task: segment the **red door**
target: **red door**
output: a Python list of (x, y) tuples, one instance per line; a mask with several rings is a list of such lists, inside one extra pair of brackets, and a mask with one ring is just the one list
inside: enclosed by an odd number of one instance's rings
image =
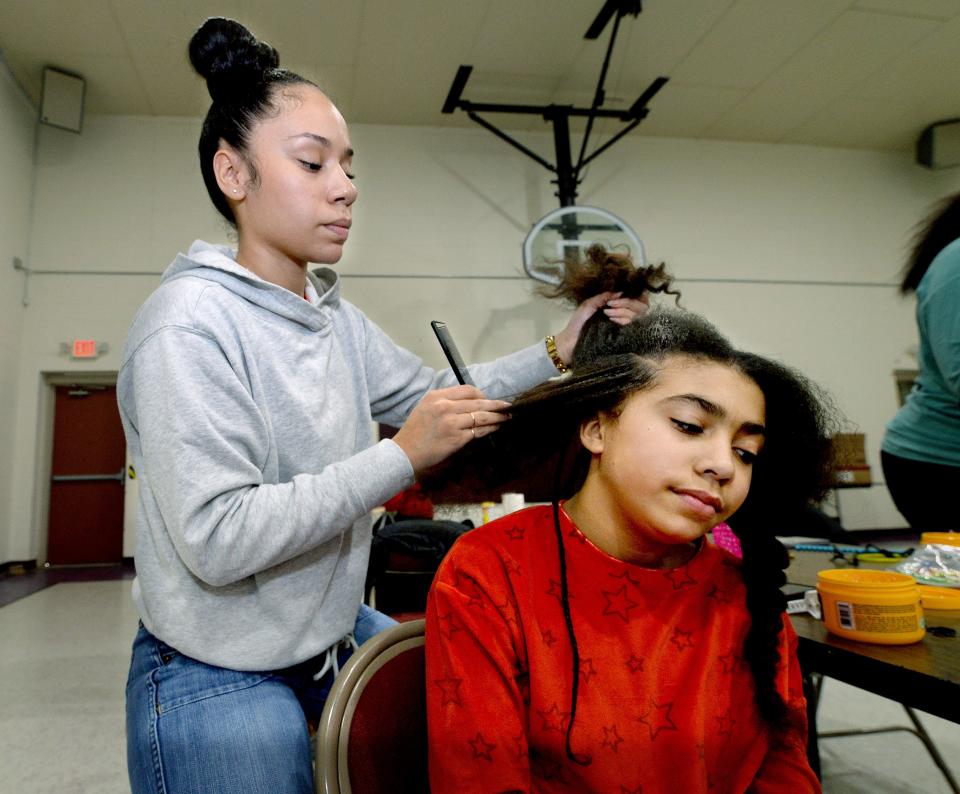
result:
[(117, 406), (114, 386), (56, 387), (47, 559), (50, 564), (87, 564), (118, 563), (122, 562), (125, 440)]

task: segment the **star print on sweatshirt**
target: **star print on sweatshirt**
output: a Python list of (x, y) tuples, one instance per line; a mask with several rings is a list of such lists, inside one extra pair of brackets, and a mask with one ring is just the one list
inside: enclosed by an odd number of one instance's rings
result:
[[(644, 792), (819, 792), (819, 785), (807, 762), (803, 696), (794, 633), (786, 617), (780, 643), (781, 663), (775, 680), (799, 727), (773, 738), (755, 707), (753, 677), (743, 658), (743, 641), (750, 624), (738, 560), (705, 542), (688, 564), (671, 570), (647, 569), (612, 558), (593, 545), (561, 511), (571, 615), (579, 647), (579, 692), (574, 716), (571, 701), (573, 655), (560, 600), (562, 585), (552, 507), (531, 507), (464, 535), (447, 556), (436, 577), (427, 609), (427, 684), (431, 787), (432, 792)], [(576, 764), (567, 757), (565, 742), (573, 718), (572, 751), (588, 763)]]

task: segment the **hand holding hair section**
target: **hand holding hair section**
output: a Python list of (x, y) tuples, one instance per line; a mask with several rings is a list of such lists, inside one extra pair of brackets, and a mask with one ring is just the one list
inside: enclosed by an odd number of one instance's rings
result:
[(565, 261), (560, 283), (555, 286), (541, 286), (537, 290), (546, 297), (559, 298), (577, 307), (566, 328), (556, 336), (556, 346), (560, 357), (568, 366), (577, 364), (578, 351), (582, 346), (592, 347), (599, 343), (593, 337), (616, 339), (619, 326), (626, 325), (645, 314), (649, 309), (651, 294), (667, 294), (679, 300), (680, 293), (672, 288), (673, 277), (667, 272), (665, 264), (636, 268), (629, 256), (597, 246), (591, 246), (580, 259), (572, 257)]

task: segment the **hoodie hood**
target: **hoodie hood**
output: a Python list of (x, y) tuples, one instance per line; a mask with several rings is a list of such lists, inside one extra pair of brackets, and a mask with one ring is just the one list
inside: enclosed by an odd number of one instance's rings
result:
[(319, 331), (329, 324), (332, 310), (338, 307), (340, 300), (340, 283), (338, 274), (329, 267), (319, 267), (306, 275), (319, 295), (318, 302), (312, 303), (282, 287), (267, 281), (236, 262), (236, 252), (227, 246), (217, 245), (198, 240), (191, 245), (187, 254), (179, 254), (164, 272), (160, 283), (165, 284), (181, 278), (196, 278), (216, 283), (233, 293), (284, 318), (302, 325), (313, 331)]

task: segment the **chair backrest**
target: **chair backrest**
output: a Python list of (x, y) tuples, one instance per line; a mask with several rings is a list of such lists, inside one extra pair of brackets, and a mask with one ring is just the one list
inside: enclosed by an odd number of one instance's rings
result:
[(385, 614), (410, 613), (423, 613), (426, 607), (427, 595), (437, 568), (456, 540), (470, 528), (466, 525), (451, 521), (417, 519), (400, 521), (384, 525), (373, 535), (366, 585), (366, 602)]
[(322, 794), (398, 794), (428, 792), (425, 674), (424, 661), (424, 623), (423, 619), (399, 624), (371, 638), (352, 655), (334, 682), (322, 714), (316, 741), (316, 791)]

